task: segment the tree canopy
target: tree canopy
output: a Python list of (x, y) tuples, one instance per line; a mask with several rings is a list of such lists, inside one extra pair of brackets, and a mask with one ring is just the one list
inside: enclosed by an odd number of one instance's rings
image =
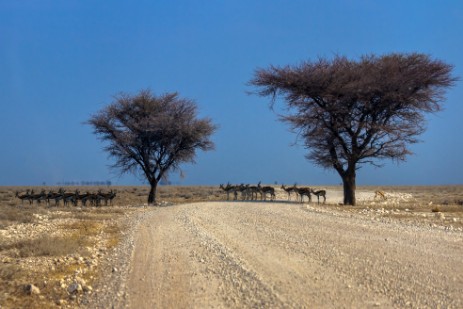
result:
[(351, 60), (338, 55), (331, 60), (323, 59), (303, 62), (299, 65), (279, 67), (271, 66), (266, 69), (257, 69), (250, 84), (258, 88), (257, 94), (261, 96), (271, 96), (273, 105), (278, 96), (282, 96), (286, 104), (287, 114), (280, 116), (280, 120), (289, 124), (292, 130), (299, 134), (308, 150), (307, 159), (324, 168), (334, 168), (342, 178), (344, 186), (344, 204), (355, 205), (355, 181), (358, 164), (370, 164), (379, 165), (378, 160), (387, 159), (402, 161), (411, 153), (409, 145), (419, 142), (418, 137), (426, 128), (425, 114), (441, 111), (445, 90), (454, 84), (457, 79), (451, 76), (452, 66), (439, 60), (433, 60), (427, 55), (417, 53), (405, 54), (394, 53), (382, 56), (369, 55), (361, 57), (359, 61)]
[(197, 149), (205, 151), (214, 149), (214, 144), (209, 138), (217, 129), (210, 118), (198, 119), (197, 112), (197, 107), (194, 101), (179, 97), (178, 93), (168, 93), (158, 96), (154, 95), (148, 90), (144, 90), (133, 96), (123, 93), (116, 95), (112, 103), (91, 117), (88, 123), (93, 126), (94, 132), (101, 140), (106, 142), (104, 148), (115, 161), (111, 168), (120, 169), (121, 173), (134, 172), (141, 172), (152, 187), (147, 202), (151, 204), (156, 203), (156, 191), (157, 185), (161, 179), (167, 177), (168, 172), (178, 169), (181, 163), (194, 163)]

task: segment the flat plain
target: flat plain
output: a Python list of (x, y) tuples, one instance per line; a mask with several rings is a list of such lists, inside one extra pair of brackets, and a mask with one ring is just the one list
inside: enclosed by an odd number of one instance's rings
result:
[[(357, 187), (358, 206), (341, 206), (342, 192), (339, 186), (313, 186), (327, 191), (327, 204), (300, 202), (293, 196), (290, 202), (280, 186), (276, 186), (276, 201), (226, 201), (226, 194), (216, 186), (163, 186), (158, 190), (162, 207), (144, 207), (148, 191), (147, 187), (78, 188), (82, 191), (117, 190), (117, 195), (111, 206), (71, 206), (21, 203), (14, 193), (24, 192), (32, 187), (0, 187), (0, 307), (7, 308), (81, 307), (98, 308), (152, 307), (199, 308), (209, 307), (246, 308), (261, 306), (294, 308), (311, 307), (461, 307), (463, 301), (461, 296), (463, 267), (461, 257), (463, 245), (463, 186)], [(386, 199), (374, 197), (377, 190), (384, 191)], [(30, 285), (38, 289), (31, 291)]]

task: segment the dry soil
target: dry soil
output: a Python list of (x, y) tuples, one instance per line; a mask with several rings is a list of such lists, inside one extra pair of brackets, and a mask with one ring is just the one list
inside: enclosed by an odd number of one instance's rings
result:
[(101, 307), (128, 308), (375, 308), (463, 308), (463, 234), (461, 230), (448, 230), (424, 223), (402, 222), (388, 218), (328, 210), (297, 203), (229, 202), (209, 202), (164, 207), (148, 208), (138, 215), (138, 224), (133, 235), (133, 250), (127, 258), (130, 262), (126, 271), (120, 271), (121, 284), (110, 292), (96, 292)]

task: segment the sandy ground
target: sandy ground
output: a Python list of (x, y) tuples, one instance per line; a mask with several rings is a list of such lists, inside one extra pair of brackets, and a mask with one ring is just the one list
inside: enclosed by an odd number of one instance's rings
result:
[(148, 209), (140, 215), (127, 270), (119, 272), (119, 289), (113, 288), (114, 296), (102, 290), (99, 296), (100, 307), (129, 308), (375, 308), (423, 308), (463, 308), (463, 233), (396, 221), (383, 221), (368, 217), (333, 211), (322, 211), (318, 208), (298, 203), (209, 202)]
[[(413, 200), (413, 195), (408, 193), (388, 192), (384, 192), (386, 200), (379, 198), (375, 198), (375, 192), (370, 190), (356, 190), (356, 200), (358, 204), (367, 203), (375, 203), (373, 202), (381, 203), (385, 206), (403, 201)], [(344, 195), (342, 190), (336, 190), (330, 189), (326, 196), (326, 203), (334, 205), (339, 204), (343, 204)], [(288, 199), (287, 193), (281, 190), (276, 190), (276, 201), (287, 201)], [(316, 196), (312, 194), (312, 203), (323, 203), (323, 199), (321, 196), (318, 201)], [(290, 201), (300, 201), (293, 193), (290, 197)], [(308, 202), (307, 197), (304, 197), (304, 202)], [(317, 190), (321, 188), (316, 188)]]

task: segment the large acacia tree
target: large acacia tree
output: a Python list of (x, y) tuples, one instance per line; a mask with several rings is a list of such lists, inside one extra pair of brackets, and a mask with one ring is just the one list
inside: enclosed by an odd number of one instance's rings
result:
[(148, 198), (148, 204), (156, 204), (156, 190), (159, 182), (168, 172), (179, 168), (180, 163), (194, 162), (197, 148), (204, 151), (215, 149), (210, 137), (215, 132), (216, 127), (209, 118), (198, 119), (197, 112), (197, 106), (194, 101), (182, 98), (176, 93), (168, 93), (158, 96), (154, 95), (148, 90), (142, 90), (137, 95), (120, 94), (115, 96), (112, 103), (91, 117), (88, 123), (92, 126), (96, 135), (107, 144), (104, 148), (115, 161), (111, 168), (119, 169), (122, 173), (131, 172), (141, 172), (151, 186)]
[(331, 60), (323, 59), (304, 62), (299, 65), (279, 67), (271, 66), (265, 69), (257, 69), (250, 84), (257, 87), (257, 95), (272, 97), (272, 107), (278, 95), (283, 97), (286, 107), (285, 115), (280, 115), (280, 120), (289, 124), (292, 130), (300, 135), (304, 145), (309, 151), (305, 158), (324, 168), (335, 169), (342, 179), (344, 191), (344, 204), (355, 205), (356, 171), (361, 165), (367, 163), (378, 165), (378, 160), (387, 159), (402, 161), (411, 153), (409, 145), (419, 142), (417, 137), (424, 132), (426, 123), (425, 114), (441, 111), (445, 90), (454, 84), (457, 79), (451, 76), (452, 66), (441, 61), (432, 59), (427, 55), (416, 53), (410, 54), (392, 54), (381, 56), (370, 55), (361, 57), (357, 62), (338, 55)]

